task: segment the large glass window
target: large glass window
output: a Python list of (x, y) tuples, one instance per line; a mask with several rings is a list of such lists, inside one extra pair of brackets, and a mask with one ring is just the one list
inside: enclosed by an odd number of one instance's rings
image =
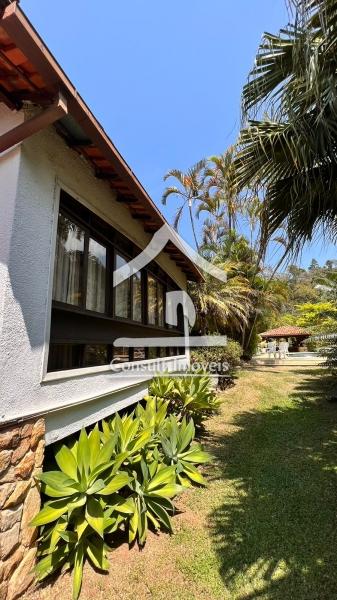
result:
[[(123, 318), (131, 318), (131, 293), (130, 278), (117, 285), (115, 289), (115, 316)], [(116, 253), (116, 259), (115, 268), (116, 270), (126, 265), (128, 261), (120, 254)]]
[(105, 312), (106, 282), (106, 248), (91, 238), (89, 239), (88, 254), (88, 263), (87, 284), (86, 307), (89, 310), (103, 313)]
[(132, 282), (133, 295), (132, 304), (132, 317), (134, 321), (141, 322), (142, 320), (142, 288), (141, 273), (137, 271), (137, 273), (133, 275)]
[(54, 276), (53, 299), (65, 303), (80, 306), (83, 301), (82, 292), (83, 272), (84, 250), (84, 244), (85, 234), (83, 230), (63, 214), (59, 214), (57, 237)]
[(58, 224), (54, 269), (53, 299), (48, 370), (50, 371), (106, 365), (113, 359), (117, 362), (155, 358), (166, 355), (166, 350), (157, 348), (113, 348), (113, 340), (117, 337), (137, 335), (161, 335), (149, 328), (146, 334), (146, 324), (158, 329), (165, 326), (165, 291), (174, 287), (168, 276), (156, 265), (150, 267), (154, 274), (150, 273), (146, 268), (140, 273), (134, 274), (114, 289), (111, 280), (113, 271), (124, 266), (129, 262), (128, 255), (135, 256), (140, 250), (117, 232), (113, 228), (67, 194), (62, 191)]

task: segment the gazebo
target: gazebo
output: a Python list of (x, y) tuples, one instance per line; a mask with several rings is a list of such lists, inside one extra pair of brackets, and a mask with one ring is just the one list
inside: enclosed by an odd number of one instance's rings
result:
[(263, 339), (268, 340), (270, 339), (279, 340), (283, 338), (287, 340), (289, 344), (289, 350), (293, 352), (297, 352), (301, 343), (311, 335), (309, 332), (299, 327), (291, 326), (283, 326), (278, 328), (277, 328), (266, 331), (260, 334)]

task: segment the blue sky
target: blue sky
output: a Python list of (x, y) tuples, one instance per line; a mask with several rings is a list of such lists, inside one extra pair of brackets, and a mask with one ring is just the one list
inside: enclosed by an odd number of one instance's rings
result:
[[(186, 169), (201, 158), (223, 152), (236, 138), (240, 123), (240, 94), (263, 31), (275, 32), (289, 21), (285, 0), (102, 0), (98, 3), (91, 0), (59, 0), (53, 3), (42, 0), (21, 0), (21, 6), (61, 65), (154, 200), (170, 222), (178, 203), (172, 198), (167, 208), (161, 206), (161, 196), (164, 188), (163, 175), (170, 168)], [(336, 256), (336, 248), (316, 244), (305, 249), (301, 261), (305, 267), (314, 255), (321, 262)], [(193, 242), (187, 219), (182, 222), (181, 234), (189, 242)]]

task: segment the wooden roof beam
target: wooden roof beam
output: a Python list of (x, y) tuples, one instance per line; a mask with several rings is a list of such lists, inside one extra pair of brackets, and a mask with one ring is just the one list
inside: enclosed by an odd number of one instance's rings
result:
[(106, 180), (113, 181), (119, 178), (119, 176), (114, 172), (105, 171), (100, 169), (97, 169), (95, 173), (96, 178), (103, 180)]
[(67, 102), (60, 95), (53, 105), (45, 109), (38, 115), (24, 122), (0, 136), (0, 153), (5, 151), (26, 139), (32, 135), (47, 127), (67, 114)]
[(118, 194), (116, 198), (116, 201), (120, 203), (132, 204), (133, 203), (138, 203), (138, 199), (133, 196), (129, 196), (121, 194)]
[(130, 211), (133, 218), (136, 219), (140, 220), (147, 221), (151, 218), (149, 214), (145, 213), (138, 212), (132, 211)]

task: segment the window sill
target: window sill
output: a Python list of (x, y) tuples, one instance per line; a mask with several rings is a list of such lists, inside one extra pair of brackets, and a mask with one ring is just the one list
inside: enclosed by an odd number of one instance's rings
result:
[[(104, 365), (59, 371), (50, 372), (46, 373), (41, 382), (42, 384), (75, 378), (100, 374), (103, 373), (109, 373), (117, 375), (124, 369), (131, 372), (136, 367), (156, 364), (161, 365), (176, 359), (182, 359), (186, 358), (186, 355), (178, 355), (174, 356), (137, 361)], [(147, 376), (146, 370), (144, 370), (138, 374), (141, 375)]]

